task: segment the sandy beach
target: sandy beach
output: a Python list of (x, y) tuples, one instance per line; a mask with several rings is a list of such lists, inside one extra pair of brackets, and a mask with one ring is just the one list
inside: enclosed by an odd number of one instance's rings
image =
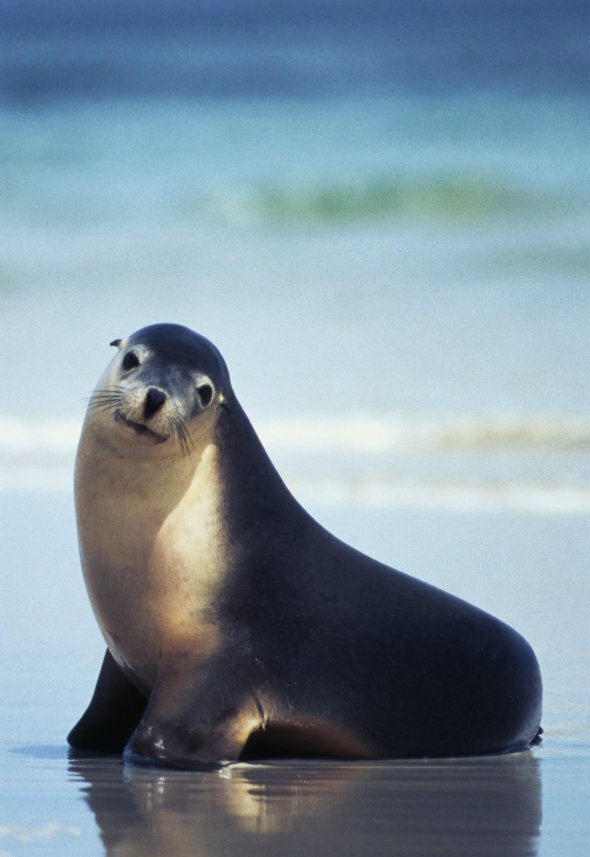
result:
[(568, 516), (427, 513), (409, 510), (383, 514), (373, 510), (339, 511), (317, 508), (313, 512), (337, 534), (386, 561), (473, 601), (514, 625), (532, 642), (541, 663), (545, 685), (544, 742), (530, 752), (482, 759), (361, 763), (293, 761), (236, 765), (217, 775), (126, 769), (117, 758), (69, 758), (64, 736), (89, 699), (103, 648), (87, 602), (78, 565), (71, 496), (2, 495), (3, 591), (1, 706), (0, 845), (2, 855), (190, 855), (309, 854), (520, 855), (585, 854), (588, 833), (587, 784), (590, 773), (590, 727), (586, 673), (589, 651), (586, 610), (590, 588), (586, 571), (588, 543), (587, 519)]

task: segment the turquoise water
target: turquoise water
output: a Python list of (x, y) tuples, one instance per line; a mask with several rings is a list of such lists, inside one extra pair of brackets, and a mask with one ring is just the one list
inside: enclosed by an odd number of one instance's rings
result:
[(365, 474), (371, 495), (392, 498), (439, 491), (441, 496), (471, 488), (497, 506), (498, 492), (544, 508), (588, 510), (589, 440), (587, 350), (590, 190), (585, 102), (581, 96), (525, 95), (508, 99), (495, 92), (430, 96), (202, 99), (109, 99), (3, 110), (0, 139), (4, 177), (0, 208), (5, 226), (0, 265), (3, 315), (4, 403), (0, 413), (0, 475), (7, 484), (47, 485), (47, 470), (66, 485), (85, 399), (110, 355), (107, 343), (153, 321), (172, 320), (192, 326), (216, 342), (227, 359), (238, 394), (275, 453), (299, 483), (315, 478), (315, 490), (350, 499), (351, 490), (333, 475), (347, 473), (347, 484)]
[[(587, 8), (582, 3), (490, 4), (408, 2), (347, 4), (182, 3), (77, 5), (75, 10), (50, 1), (0, 7), (0, 298), (3, 381), (0, 424), (2, 670), (0, 680), (0, 853), (75, 854), (296, 853), (302, 840), (316, 853), (585, 855), (588, 833), (588, 514), (590, 510), (590, 423), (588, 369), (590, 191)], [(103, 648), (81, 581), (71, 500), (73, 454), (87, 398), (111, 353), (107, 343), (156, 320), (186, 323), (214, 341), (227, 359), (236, 392), (292, 490), (326, 526), (378, 558), (476, 602), (524, 632), (539, 655), (545, 682), (545, 744), (526, 756), (466, 763), (357, 766), (290, 764), (240, 768), (223, 780), (124, 771), (113, 761), (68, 762), (65, 735), (88, 701)]]

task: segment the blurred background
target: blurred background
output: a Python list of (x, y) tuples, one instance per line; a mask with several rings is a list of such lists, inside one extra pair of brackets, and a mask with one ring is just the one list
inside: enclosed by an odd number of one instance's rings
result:
[(0, 409), (0, 484), (5, 488), (69, 490), (74, 446), (87, 398), (111, 353), (108, 343), (154, 321), (179, 321), (212, 338), (227, 359), (236, 392), (297, 495), (324, 503), (588, 511), (589, 494), (588, 332), (590, 249), (590, 95), (589, 8), (586, 0), (387, 0), (141, 0), (0, 0), (0, 298), (3, 387)]
[[(590, 510), (590, 424), (588, 353), (590, 306), (590, 7), (587, 0), (72, 0), (0, 0), (0, 518), (1, 566), (0, 775), (2, 844), (13, 854), (98, 855), (122, 834), (119, 791), (112, 830), (88, 810), (85, 785), (66, 773), (65, 736), (89, 700), (104, 649), (80, 575), (71, 491), (74, 452), (88, 397), (113, 352), (108, 343), (153, 322), (172, 321), (190, 326), (214, 341), (226, 358), (237, 394), (285, 480), (310, 511), (336, 534), (377, 558), (468, 599), (517, 627), (534, 646), (543, 669), (545, 743), (533, 756), (543, 762), (542, 842), (511, 845), (503, 826), (493, 830), (513, 853), (586, 855), (590, 736), (588, 717), (588, 514)], [(357, 812), (344, 836), (357, 853), (396, 822), (367, 782), (378, 825)], [(485, 845), (490, 816), (469, 811), (465, 827)], [(227, 853), (226, 813), (212, 817)], [(172, 854), (178, 815), (159, 854)], [(431, 842), (451, 841), (446, 817)], [(414, 845), (429, 841), (419, 815)], [(158, 832), (158, 802), (145, 830)], [(488, 808), (479, 787), (469, 795)]]

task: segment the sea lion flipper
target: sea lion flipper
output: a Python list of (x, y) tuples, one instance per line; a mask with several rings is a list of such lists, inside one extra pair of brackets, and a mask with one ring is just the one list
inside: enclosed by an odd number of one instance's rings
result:
[[(177, 662), (183, 658), (177, 654), (168, 664), (162, 663), (144, 715), (124, 750), (124, 761), (139, 764), (192, 769), (217, 769), (229, 762), (237, 761), (251, 733), (261, 725), (260, 711), (252, 694), (240, 694), (236, 687), (225, 686), (218, 673), (197, 667), (191, 670), (185, 662), (179, 670)], [(191, 676), (191, 685), (187, 686), (187, 676)]]
[(68, 742), (74, 749), (92, 751), (120, 753), (123, 749), (142, 717), (147, 703), (145, 698), (125, 676), (107, 648), (91, 701), (82, 717), (70, 732), (67, 738)]
[(210, 733), (203, 732), (186, 722), (164, 724), (146, 719), (139, 726), (124, 749), (123, 757), (125, 762), (137, 765), (157, 766), (193, 770), (218, 770), (228, 763), (238, 761), (244, 742), (237, 742), (217, 729)]

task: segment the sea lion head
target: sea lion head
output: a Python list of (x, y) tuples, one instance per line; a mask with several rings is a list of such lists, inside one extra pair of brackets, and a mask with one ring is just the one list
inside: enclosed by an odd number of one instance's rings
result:
[(118, 441), (136, 446), (172, 446), (187, 455), (204, 432), (209, 431), (219, 409), (227, 406), (226, 400), (231, 390), (229, 375), (225, 362), (213, 344), (200, 335), (181, 325), (164, 323), (145, 327), (125, 339), (116, 339), (110, 344), (117, 347), (117, 353), (107, 368), (90, 399), (88, 415), (95, 429), (106, 431), (112, 442), (114, 433)]

